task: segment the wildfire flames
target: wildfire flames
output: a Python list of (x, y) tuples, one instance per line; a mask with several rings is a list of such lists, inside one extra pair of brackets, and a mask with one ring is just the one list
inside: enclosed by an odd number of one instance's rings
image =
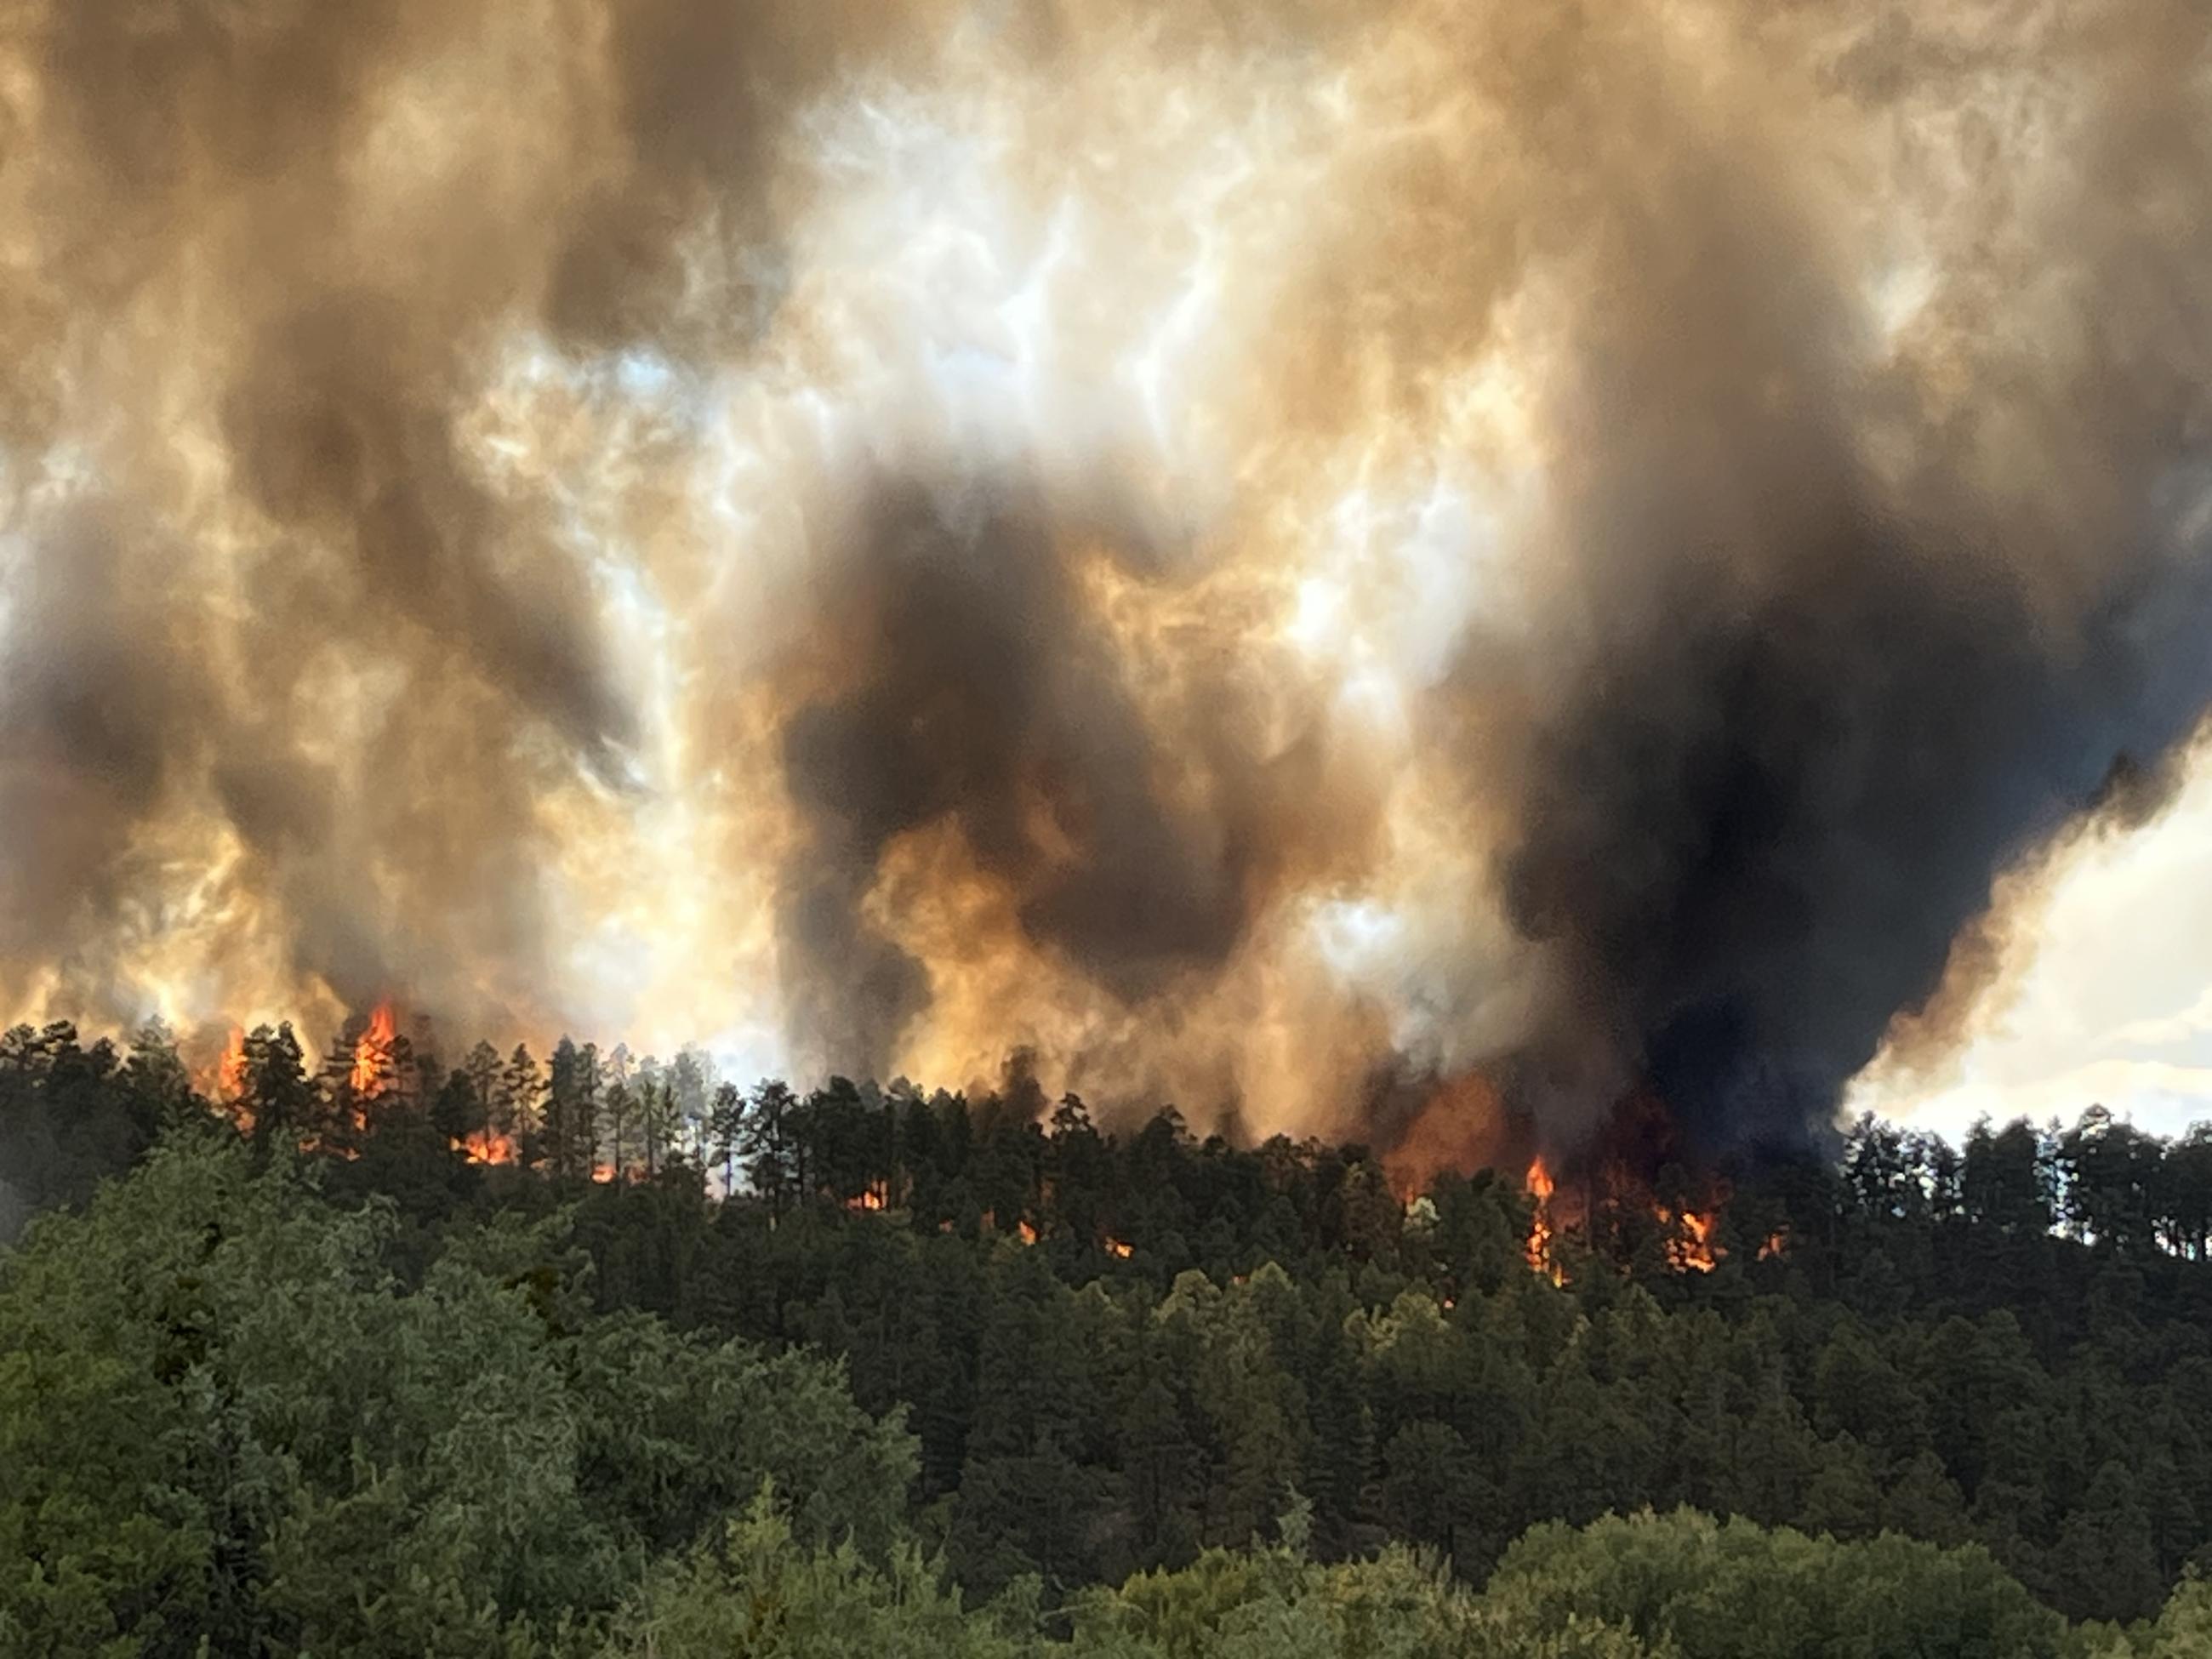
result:
[[(1589, 1232), (1595, 1218), (1647, 1212), (1659, 1225), (1663, 1261), (1676, 1273), (1711, 1273), (1727, 1256), (1717, 1236), (1724, 1186), (1708, 1184), (1706, 1204), (1674, 1207), (1655, 1198), (1637, 1170), (1663, 1157), (1671, 1145), (1669, 1121), (1662, 1106), (1647, 1095), (1625, 1101), (1599, 1139), (1603, 1155), (1585, 1154), (1573, 1191), (1578, 1200), (1569, 1206), (1551, 1161), (1541, 1152), (1528, 1159), (1522, 1181), (1532, 1208), (1522, 1252), (1529, 1269), (1558, 1286), (1567, 1281), (1559, 1248), (1566, 1234)], [(1416, 1126), (1407, 1156), (1385, 1162), (1409, 1213), (1422, 1201), (1409, 1176), (1428, 1177), (1493, 1152), (1510, 1138), (1510, 1128), (1498, 1119), (1495, 1091), (1461, 1081), (1431, 1102), (1459, 1108), (1474, 1103), (1476, 1123), (1449, 1136)], [(392, 1000), (379, 1001), (352, 1042), (337, 1101), (341, 1126), (358, 1133), (370, 1127), (369, 1106), (389, 1111), (399, 1103), (398, 1018)], [(248, 1038), (244, 1030), (233, 1026), (219, 1059), (200, 1076), (201, 1086), (241, 1130), (252, 1130)], [(515, 1164), (522, 1158), (517, 1135), (487, 1126), (451, 1140), (452, 1150), (473, 1166)], [(854, 1213), (884, 1213), (892, 1206), (891, 1183), (878, 1180), (842, 1201)], [(349, 1158), (360, 1155), (357, 1139), (343, 1133), (303, 1141), (303, 1150), (324, 1150)], [(1787, 1231), (1777, 1228), (1757, 1247), (1756, 1260), (1765, 1262), (1786, 1253)], [(1012, 1237), (1024, 1247), (1036, 1245), (1042, 1235), (1032, 1219), (1024, 1215), (1015, 1221)], [(1098, 1245), (1108, 1256), (1127, 1261), (1136, 1253), (1129, 1242), (1104, 1234)], [(619, 1182), (623, 1171), (603, 1159), (591, 1171), (595, 1182)], [(981, 1219), (987, 1233), (995, 1229), (995, 1215), (987, 1212)]]
[(1685, 1210), (1678, 1215), (1662, 1206), (1654, 1205), (1654, 1214), (1668, 1230), (1665, 1249), (1667, 1261), (1676, 1272), (1711, 1272), (1725, 1253), (1712, 1239), (1717, 1218), (1714, 1213)]
[(219, 1100), (234, 1102), (245, 1092), (247, 1081), (247, 1057), (246, 1050), (246, 1034), (242, 1028), (234, 1027), (218, 1067), (216, 1079), (216, 1094)]
[[(1676, 1209), (1653, 1198), (1635, 1170), (1638, 1154), (1621, 1149), (1641, 1145), (1641, 1157), (1652, 1159), (1671, 1144), (1665, 1109), (1650, 1097), (1636, 1097), (1617, 1109), (1607, 1129), (1612, 1152), (1583, 1165), (1593, 1173), (1567, 1207), (1552, 1164), (1543, 1153), (1529, 1158), (1522, 1180), (1532, 1209), (1522, 1253), (1529, 1269), (1559, 1286), (1567, 1279), (1558, 1250), (1565, 1234), (1587, 1231), (1591, 1205), (1601, 1216), (1626, 1208), (1650, 1214), (1661, 1227), (1663, 1259), (1674, 1273), (1712, 1273), (1728, 1254), (1717, 1238), (1722, 1191), (1708, 1191), (1715, 1202)], [(1401, 1148), (1384, 1161), (1390, 1180), (1411, 1212), (1423, 1197), (1419, 1187), (1445, 1170), (1493, 1162), (1515, 1131), (1502, 1119), (1497, 1091), (1478, 1079), (1462, 1079), (1437, 1093)], [(400, 1094), (398, 1016), (393, 1000), (378, 1001), (350, 1043), (337, 1100), (342, 1133), (308, 1137), (301, 1148), (358, 1158), (358, 1135), (370, 1127), (370, 1106), (393, 1110)], [(234, 1025), (218, 1059), (198, 1077), (201, 1088), (243, 1132), (253, 1127), (247, 1033)], [(453, 1139), (451, 1149), (471, 1166), (520, 1164), (523, 1152), (517, 1134), (487, 1127)], [(892, 1205), (891, 1184), (878, 1180), (842, 1201), (854, 1213), (884, 1213)], [(1759, 1245), (1755, 1259), (1765, 1262), (1786, 1253), (1786, 1232), (1778, 1228)], [(1106, 1255), (1126, 1261), (1136, 1254), (1132, 1243), (1108, 1234), (1097, 1241)], [(1023, 1246), (1036, 1245), (1042, 1235), (1031, 1218), (1017, 1218), (1012, 1237)], [(603, 1158), (591, 1170), (595, 1182), (619, 1182), (624, 1172)], [(1455, 1128), (1440, 1128), (1438, 1121), (1465, 1113)], [(987, 1211), (981, 1219), (987, 1233), (995, 1229), (996, 1217)]]
[(1534, 1201), (1532, 1220), (1525, 1247), (1525, 1255), (1532, 1269), (1547, 1277), (1555, 1285), (1565, 1283), (1564, 1271), (1553, 1258), (1554, 1231), (1551, 1205), (1556, 1184), (1541, 1155), (1531, 1162), (1525, 1177), (1525, 1188)]
[(367, 1026), (356, 1044), (349, 1081), (353, 1094), (362, 1099), (374, 1099), (392, 1085), (392, 1059), (397, 1035), (395, 1013), (389, 1000), (378, 1003)]
[[(1662, 1256), (1670, 1269), (1680, 1273), (1712, 1272), (1728, 1255), (1717, 1240), (1720, 1194), (1706, 1207), (1673, 1207), (1649, 1196), (1649, 1188), (1618, 1161), (1601, 1165), (1589, 1200), (1595, 1216), (1648, 1213), (1660, 1226)], [(1558, 1258), (1559, 1242), (1566, 1230), (1586, 1228), (1591, 1220), (1577, 1204), (1572, 1214), (1563, 1214), (1558, 1181), (1542, 1154), (1529, 1162), (1522, 1183), (1533, 1206), (1523, 1254), (1531, 1269), (1557, 1285), (1565, 1284), (1565, 1272)], [(1771, 1252), (1762, 1249), (1761, 1260)]]
[[(1562, 1236), (1601, 1223), (1600, 1233), (1612, 1230), (1614, 1218), (1632, 1212), (1658, 1223), (1664, 1261), (1677, 1273), (1711, 1273), (1727, 1254), (1716, 1237), (1723, 1189), (1709, 1180), (1698, 1203), (1671, 1205), (1652, 1193), (1658, 1171), (1685, 1158), (1675, 1115), (1655, 1092), (1645, 1088), (1623, 1095), (1577, 1157), (1571, 1205), (1560, 1191), (1559, 1176), (1546, 1154), (1537, 1153), (1526, 1163), (1522, 1183), (1533, 1205), (1524, 1253), (1531, 1269), (1559, 1285), (1566, 1278), (1557, 1251)], [(1410, 1208), (1443, 1171), (1516, 1167), (1515, 1146), (1526, 1147), (1531, 1124), (1510, 1112), (1498, 1088), (1478, 1073), (1450, 1079), (1429, 1091), (1383, 1161), (1386, 1173), (1400, 1199)]]
[(519, 1151), (512, 1138), (489, 1130), (480, 1130), (469, 1134), (454, 1145), (468, 1163), (477, 1165), (507, 1164), (518, 1162)]

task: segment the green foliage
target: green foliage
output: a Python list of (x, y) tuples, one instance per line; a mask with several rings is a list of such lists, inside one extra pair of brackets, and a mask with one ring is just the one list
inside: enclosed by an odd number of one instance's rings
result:
[(809, 1494), (799, 1521), (806, 1537), (886, 1544), (914, 1464), (910, 1441), (855, 1408), (835, 1373), (814, 1361), (681, 1337), (646, 1319), (593, 1316), (580, 1280), (589, 1264), (562, 1244), (556, 1223), (465, 1233), (412, 1288), (396, 1280), (385, 1258), (397, 1224), (388, 1205), (341, 1211), (322, 1200), (292, 1160), (258, 1161), (235, 1140), (201, 1137), (166, 1146), (82, 1216), (41, 1219), (0, 1271), (0, 1650), (14, 1655), (266, 1653), (461, 1655), (529, 1651), (568, 1620), (612, 1606), (653, 1553), (684, 1544), (737, 1508), (765, 1475)]
[(606, 1659), (863, 1659), (893, 1653), (915, 1659), (1676, 1659), (1672, 1649), (1642, 1643), (1617, 1624), (1573, 1615), (1542, 1630), (1502, 1618), (1424, 1559), (1396, 1548), (1370, 1562), (1316, 1565), (1297, 1547), (1207, 1551), (1186, 1569), (1137, 1575), (1118, 1589), (1085, 1592), (1069, 1611), (1073, 1628), (1059, 1638), (1041, 1632), (1030, 1585), (1018, 1585), (990, 1606), (967, 1612), (945, 1582), (941, 1565), (907, 1546), (878, 1565), (850, 1548), (804, 1548), (764, 1491), (744, 1520), (731, 1525), (725, 1540), (657, 1572), (620, 1615)]
[(1078, 1607), (1073, 1647), (1085, 1659), (1671, 1659), (1673, 1650), (1641, 1642), (1618, 1623), (1577, 1613), (1542, 1625), (1507, 1616), (1456, 1587), (1431, 1561), (1395, 1547), (1372, 1560), (1321, 1567), (1288, 1548), (1207, 1552), (1186, 1570), (1138, 1576), (1115, 1591), (1094, 1593)]
[[(2212, 1559), (2212, 1130), (2166, 1143), (2092, 1111), (2070, 1130), (1983, 1127), (1961, 1148), (1866, 1121), (1837, 1163), (1735, 1170), (1709, 1273), (1668, 1263), (1647, 1193), (1599, 1194), (1586, 1228), (1554, 1240), (1564, 1287), (1528, 1269), (1528, 1200), (1512, 1179), (1446, 1177), (1409, 1208), (1364, 1149), (1196, 1139), (1172, 1111), (1121, 1133), (1019, 1074), (979, 1098), (835, 1080), (820, 1091), (719, 1086), (696, 1054), (667, 1065), (566, 1042), (547, 1064), (478, 1047), (452, 1071), (402, 1032), (364, 1094), (337, 1061), (313, 1073), (288, 1030), (248, 1033), (225, 1098), (245, 1136), (209, 1113), (158, 1030), (122, 1052), (57, 1025), (0, 1038), (0, 1206), (56, 1208), (0, 1266), (0, 1652), (357, 1653), (587, 1651), (620, 1606), (629, 1641), (691, 1606), (711, 1631), (721, 1580), (781, 1573), (793, 1596), (931, 1609), (1033, 1594), (1046, 1632), (1110, 1652), (1383, 1652), (1402, 1626), (1436, 1652), (1790, 1652), (1784, 1628), (1832, 1633), (1805, 1652), (2104, 1652), (2201, 1633), (2201, 1591), (2174, 1584)], [(957, 1640), (1042, 1641), (1006, 1604)], [(1361, 1636), (1344, 1607), (1396, 1607)]]
[(153, 1024), (137, 1035), (127, 1057), (106, 1040), (82, 1048), (74, 1026), (57, 1022), (37, 1030), (21, 1025), (0, 1034), (0, 1244), (10, 1239), (33, 1210), (85, 1200), (102, 1177), (128, 1168), (149, 1146), (161, 1126), (189, 1110), (188, 1085), (166, 1030)]
[(1976, 1546), (1948, 1550), (1887, 1533), (1864, 1543), (1844, 1543), (1738, 1520), (1722, 1523), (1686, 1510), (1666, 1516), (1610, 1517), (1578, 1531), (1555, 1522), (1537, 1526), (1512, 1546), (1489, 1586), (1488, 1600), (1532, 1626), (1548, 1626), (1575, 1614), (1619, 1619), (1646, 1639), (1667, 1641), (1688, 1659), (1877, 1659), (1907, 1654), (1927, 1659), (2034, 1659), (2057, 1654), (2063, 1624)]
[(809, 1549), (795, 1542), (793, 1528), (766, 1483), (742, 1517), (729, 1523), (724, 1539), (656, 1570), (618, 1618), (607, 1659), (872, 1659), (896, 1653), (908, 1659), (1018, 1659), (1030, 1644), (1003, 1627), (1021, 1623), (1018, 1607), (1005, 1613), (970, 1615), (933, 1564), (910, 1543), (901, 1543), (878, 1565), (850, 1545)]
[(964, 1613), (936, 1564), (909, 1547), (874, 1565), (854, 1551), (799, 1546), (765, 1493), (725, 1540), (658, 1572), (623, 1611), (608, 1659), (827, 1659), (887, 1653), (946, 1659), (2197, 1659), (2212, 1635), (2212, 1595), (2188, 1583), (2154, 1625), (2069, 1633), (1977, 1549), (1948, 1551), (1892, 1537), (1855, 1546), (1686, 1513), (1604, 1521), (1583, 1530), (1547, 1524), (1521, 1540), (1487, 1591), (1474, 1595), (1420, 1554), (1395, 1547), (1370, 1560), (1319, 1565), (1295, 1541), (1241, 1550), (1208, 1549), (1185, 1568), (1139, 1573), (1115, 1589), (1091, 1589), (1074, 1599), (1064, 1635), (1041, 1632), (1033, 1604), (1020, 1592)]
[(2086, 1631), (2075, 1650), (2081, 1659), (2198, 1659), (2212, 1651), (2212, 1583), (2191, 1577), (2178, 1588), (2158, 1618), (2126, 1631)]

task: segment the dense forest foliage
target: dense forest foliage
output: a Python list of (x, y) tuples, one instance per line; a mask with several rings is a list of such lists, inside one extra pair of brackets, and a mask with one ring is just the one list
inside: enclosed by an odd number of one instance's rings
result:
[[(0, 1652), (30, 1654), (733, 1654), (1713, 1656), (2045, 1655), (2101, 1659), (2212, 1652), (2212, 1133), (2166, 1142), (2093, 1110), (2070, 1128), (1979, 1127), (1960, 1148), (1869, 1121), (1830, 1158), (1650, 1172), (1635, 1193), (1594, 1190), (1531, 1269), (1537, 1205), (1517, 1175), (1443, 1176), (1410, 1203), (1367, 1148), (1194, 1138), (1171, 1111), (1114, 1133), (1019, 1072), (978, 1098), (834, 1082), (814, 1092), (720, 1085), (696, 1055), (664, 1066), (578, 1047), (436, 1064), (425, 1036), (357, 1024), (314, 1073), (289, 1030), (255, 1031), (198, 1079), (157, 1028), (123, 1048), (55, 1026), (0, 1038)], [(1693, 1259), (1668, 1218), (1725, 1188)]]

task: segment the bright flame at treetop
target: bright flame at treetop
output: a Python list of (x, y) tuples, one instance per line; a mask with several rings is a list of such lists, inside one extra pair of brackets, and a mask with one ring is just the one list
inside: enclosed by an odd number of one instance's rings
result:
[(1556, 1285), (1565, 1282), (1564, 1270), (1553, 1258), (1554, 1231), (1551, 1205), (1556, 1185), (1540, 1154), (1529, 1165), (1525, 1176), (1525, 1188), (1534, 1201), (1531, 1223), (1524, 1253), (1531, 1268), (1546, 1276)]
[(376, 1005), (368, 1025), (356, 1044), (349, 1082), (354, 1095), (363, 1099), (373, 1099), (391, 1087), (392, 1056), (397, 1036), (395, 1014), (392, 1003), (387, 1000)]

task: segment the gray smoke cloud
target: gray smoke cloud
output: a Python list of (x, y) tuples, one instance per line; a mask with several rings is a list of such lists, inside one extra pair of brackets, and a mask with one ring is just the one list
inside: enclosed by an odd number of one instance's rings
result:
[[(2206, 451), (2212, 364), (2212, 21), (2185, 0), (1889, 10), (1804, 3), (1464, 8), (1427, 0), (1185, 8), (680, 0), (91, 6), (47, 0), (0, 44), (0, 1001), (124, 1023), (164, 999), (339, 1018), (393, 994), (461, 1027), (538, 1036), (591, 1010), (566, 981), (586, 945), (622, 974), (656, 942), (704, 982), (740, 960), (774, 975), (788, 1051), (809, 1065), (872, 1073), (1003, 1041), (1064, 1072), (1206, 1092), (1187, 1108), (1392, 1134), (1419, 1109), (1487, 1111), (1486, 1079), (1562, 1139), (1647, 1083), (1711, 1146), (1815, 1136), (1887, 1034), (1948, 1042), (2002, 954), (1992, 884), (2081, 814), (2148, 815), (2211, 696)], [(1346, 677), (1291, 648), (1336, 504), (1443, 487), (1454, 467), (1529, 475), (1508, 574), (1457, 583), (1371, 549), (1338, 570)], [(878, 292), (823, 251), (903, 204), (869, 176), (941, 129)], [(1339, 985), (1315, 966), (1311, 921), (1395, 902), (1389, 972)], [(1013, 378), (1041, 429), (1008, 445), (964, 425), (980, 362)], [(1395, 605), (1444, 642), (1437, 670), (1373, 619)], [(945, 181), (981, 154), (996, 191), (980, 209)], [(841, 394), (896, 357), (874, 403)]]
[[(129, 1019), (145, 993), (113, 958), (149, 906), (173, 902), (149, 847), (163, 821), (218, 812), (244, 860), (236, 885), (277, 919), (285, 961), (232, 963), (232, 977), (336, 1014), (401, 988), (495, 1025), (547, 1016), (551, 943), (530, 866), (551, 850), (534, 803), (580, 765), (611, 789), (628, 787), (637, 715), (609, 665), (587, 560), (540, 500), (499, 492), (463, 430), (497, 350), (523, 328), (594, 351), (667, 341), (708, 358), (742, 343), (697, 335), (690, 319), (757, 313), (700, 282), (739, 289), (776, 260), (766, 198), (789, 112), (834, 76), (916, 37), (926, 8), (550, 1), (507, 9), (376, 0), (357, 6), (28, 6), (10, 27), (8, 194), (33, 226), (0, 278), (0, 324), (10, 363), (0, 397), (22, 574), (9, 620), (0, 782), (9, 804), (0, 999), (17, 1006), (37, 990), (96, 1018)], [(228, 543), (236, 592), (191, 588), (209, 568), (133, 547), (177, 519)], [(55, 455), (90, 446), (101, 506), (47, 512)], [(216, 455), (180, 456), (163, 417), (208, 421)], [(236, 624), (237, 651), (211, 661), (207, 629)], [(729, 257), (701, 278), (702, 238), (716, 230)]]
[[(1214, 678), (1172, 744), (1146, 724), (1105, 623), (1080, 597), (1081, 558), (1088, 556), (1144, 580), (1170, 580), (1171, 562), (1131, 514), (1085, 521), (1053, 514), (1042, 491), (1018, 481), (888, 479), (866, 488), (826, 614), (805, 635), (810, 660), (826, 647), (854, 670), (834, 691), (793, 699), (781, 735), (784, 777), (808, 833), (787, 875), (779, 917), (787, 983), (797, 991), (799, 1031), (822, 1060), (880, 1075), (895, 1062), (901, 1030), (929, 1003), (928, 970), (862, 914), (890, 842), (930, 825), (956, 827), (978, 878), (1010, 896), (1014, 922), (1029, 944), (1069, 961), (1118, 1001), (1138, 1006), (1223, 966), (1276, 884), (1364, 832), (1358, 806), (1333, 797), (1313, 709), (1292, 736), (1267, 738), (1231, 686)], [(988, 936), (971, 942), (979, 954), (1003, 946)]]
[[(1840, 248), (1796, 158), (1753, 148), (1760, 129), (1681, 118), (1686, 104), (1663, 104), (1612, 135), (1646, 142), (1642, 160), (1577, 157), (1567, 174), (1596, 191), (1576, 267), (1606, 302), (1582, 311), (1546, 416), (1565, 478), (1533, 628), (1513, 641), (1474, 641), (1461, 671), (1471, 696), (1511, 686), (1527, 714), (1484, 759), (1509, 771), (1498, 887), (1514, 926), (1553, 953), (1559, 987), (1529, 1039), (1503, 1059), (1514, 1095), (1559, 1133), (1648, 1084), (1708, 1148), (1817, 1137), (1900, 1012), (1921, 1011), (1918, 1042), (1942, 1043), (1973, 1006), (1978, 963), (1954, 940), (2006, 924), (1988, 914), (1995, 877), (2081, 814), (2148, 817), (2212, 696), (2212, 539), (2207, 532), (2206, 414), (2207, 25), (2203, 15), (2154, 4), (2029, 37), (2073, 98), (2075, 156), (2057, 167), (2011, 250), (1980, 250), (1976, 281), (2033, 283), (2051, 303), (2008, 316), (1995, 288), (1961, 288), (1958, 311), (1885, 348), (1874, 332), (1852, 252)], [(1966, 9), (1916, 27), (1896, 15), (1826, 66), (1844, 107), (1904, 119), (1958, 99), (1997, 48), (1943, 35)]]

